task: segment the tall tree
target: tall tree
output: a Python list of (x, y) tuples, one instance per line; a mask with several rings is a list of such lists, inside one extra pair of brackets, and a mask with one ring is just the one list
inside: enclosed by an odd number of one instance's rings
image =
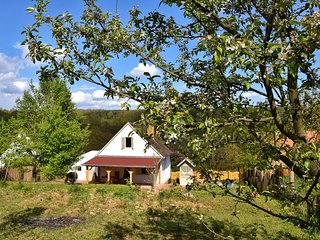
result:
[[(268, 0), (248, 1), (166, 0), (159, 3), (180, 9), (183, 20), (154, 11), (145, 16), (136, 8), (130, 11), (131, 19), (125, 26), (117, 16), (112, 16), (97, 6), (93, 0), (84, 0), (86, 6), (80, 21), (74, 20), (71, 14), (47, 15), (47, 1), (38, 0), (34, 8), (27, 9), (35, 15), (35, 23), (24, 30), (26, 38), (24, 45), (28, 43), (31, 59), (46, 62), (46, 67), (41, 69), (41, 74), (59, 73), (71, 82), (82, 79), (104, 87), (108, 96), (128, 97), (140, 101), (146, 112), (145, 121), (158, 126), (158, 132), (169, 141), (178, 141), (188, 139), (189, 152), (199, 164), (212, 158), (214, 145), (230, 141), (230, 135), (222, 130), (227, 126), (234, 126), (243, 142), (253, 150), (260, 150), (266, 159), (271, 158), (281, 160), (301, 178), (305, 180), (307, 188), (299, 199), (307, 203), (317, 224), (320, 222), (320, 201), (318, 185), (320, 176), (319, 159), (319, 146), (307, 137), (307, 130), (319, 130), (317, 125), (309, 125), (305, 117), (311, 106), (302, 101), (303, 95), (318, 90), (319, 82), (316, 54), (320, 46), (320, 22), (319, 1), (313, 0)], [(114, 56), (124, 56), (135, 55), (142, 63), (150, 62), (162, 70), (162, 79), (146, 74), (150, 83), (145, 84), (138, 78), (127, 76), (120, 80), (115, 78), (108, 60)], [(55, 48), (41, 41), (39, 32), (44, 25), (49, 25), (56, 42)], [(289, 138), (296, 144), (285, 153), (283, 146), (277, 144), (281, 138)], [(168, 52), (177, 53), (175, 61), (169, 61), (173, 57), (166, 58)], [(250, 101), (249, 95), (259, 96), (259, 101)], [(177, 87), (183, 83), (188, 89), (182, 91)], [(221, 109), (223, 117), (217, 117), (216, 110)]]
[[(84, 147), (87, 143), (88, 135), (87, 129), (82, 129), (80, 120), (75, 113), (74, 105), (71, 101), (71, 93), (64, 81), (55, 78), (48, 80), (42, 80), (38, 89), (31, 83), (30, 90), (25, 92), (22, 98), (17, 100), (17, 118), (10, 121), (9, 124), (16, 126), (16, 130), (11, 135), (10, 141), (18, 147), (20, 153), (11, 161), (11, 166), (33, 166), (33, 172), (35, 180), (39, 171), (45, 177), (50, 179), (65, 174), (83, 151)], [(21, 161), (22, 156), (29, 156), (23, 160), (25, 161)]]

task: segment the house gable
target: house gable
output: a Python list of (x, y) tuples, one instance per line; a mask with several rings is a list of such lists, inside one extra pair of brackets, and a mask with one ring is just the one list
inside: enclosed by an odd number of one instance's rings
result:
[(145, 140), (135, 132), (133, 127), (130, 123), (126, 123), (123, 127), (101, 150), (96, 156), (121, 156), (126, 157), (124, 156), (137, 157), (150, 157), (160, 158), (164, 157), (151, 145), (146, 149), (147, 141)]

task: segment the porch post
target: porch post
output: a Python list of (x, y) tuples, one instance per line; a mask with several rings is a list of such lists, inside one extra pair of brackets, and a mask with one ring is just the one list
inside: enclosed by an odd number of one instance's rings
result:
[(157, 165), (152, 171), (152, 191), (154, 192), (155, 191), (156, 181), (158, 173)]
[(107, 171), (107, 183), (110, 184), (110, 176), (111, 170), (107, 170), (106, 173)]
[(130, 175), (129, 183), (132, 184), (132, 179), (133, 171), (128, 171)]
[(88, 185), (89, 181), (89, 173), (88, 166), (86, 166), (86, 173), (85, 171), (86, 175), (85, 173), (86, 177), (86, 182)]

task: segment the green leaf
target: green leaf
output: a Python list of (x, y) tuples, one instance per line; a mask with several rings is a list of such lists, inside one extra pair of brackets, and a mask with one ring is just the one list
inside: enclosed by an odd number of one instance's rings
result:
[(220, 60), (220, 57), (218, 52), (216, 51), (214, 54), (214, 59), (217, 64)]
[(245, 90), (249, 90), (251, 86), (252, 85), (248, 82), (245, 82)]
[(310, 161), (306, 161), (304, 164), (304, 166), (308, 171), (311, 170), (311, 162)]
[(31, 13), (35, 11), (36, 10), (32, 7), (27, 7), (26, 10), (28, 13)]

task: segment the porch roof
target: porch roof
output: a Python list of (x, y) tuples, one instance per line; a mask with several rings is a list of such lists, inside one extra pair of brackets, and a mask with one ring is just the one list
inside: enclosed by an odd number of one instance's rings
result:
[(84, 165), (89, 166), (99, 166), (120, 167), (134, 167), (151, 168), (155, 168), (159, 162), (161, 158), (145, 157), (128, 157), (122, 156), (124, 157), (112, 156), (97, 156), (84, 163)]

